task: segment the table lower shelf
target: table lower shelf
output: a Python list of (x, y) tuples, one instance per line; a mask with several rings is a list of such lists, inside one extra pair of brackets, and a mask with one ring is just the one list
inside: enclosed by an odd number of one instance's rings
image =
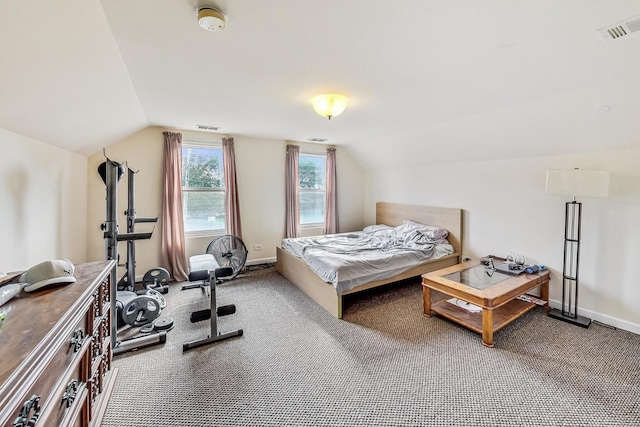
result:
[[(471, 312), (445, 300), (441, 300), (431, 305), (431, 311), (477, 333), (482, 334), (483, 330), (482, 323), (482, 311), (478, 312)], [(518, 299), (514, 299), (499, 307), (493, 309), (493, 320), (492, 331), (494, 332), (499, 330), (532, 309), (536, 307), (536, 304), (524, 301)]]

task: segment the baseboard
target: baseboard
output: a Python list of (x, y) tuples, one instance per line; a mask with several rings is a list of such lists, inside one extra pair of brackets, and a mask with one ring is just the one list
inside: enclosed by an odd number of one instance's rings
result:
[[(633, 323), (625, 320), (606, 315), (596, 312), (579, 308), (578, 313), (580, 315), (602, 324), (634, 333), (640, 335), (640, 324)], [(552, 308), (561, 309), (561, 301), (555, 300), (550, 300), (550, 305)]]
[[(263, 258), (259, 259), (247, 260), (245, 264), (247, 266), (259, 265), (264, 264), (275, 263), (276, 261), (276, 257), (271, 257), (269, 258)], [(136, 276), (136, 283), (141, 283), (143, 279), (144, 275), (139, 275), (141, 276)]]
[(271, 257), (269, 258), (263, 258), (259, 259), (247, 260), (245, 264), (247, 266), (258, 265), (271, 263), (275, 263), (276, 261), (276, 257)]

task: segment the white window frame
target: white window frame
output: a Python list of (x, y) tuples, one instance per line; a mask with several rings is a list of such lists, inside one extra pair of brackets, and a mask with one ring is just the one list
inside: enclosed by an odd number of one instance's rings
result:
[[(222, 151), (222, 141), (207, 141), (192, 139), (182, 139), (182, 148), (199, 148), (217, 150)], [(200, 230), (188, 231), (185, 230), (185, 237), (206, 237), (217, 236), (226, 234), (226, 217), (225, 219), (225, 228), (219, 229)], [(212, 192), (225, 194), (225, 188), (213, 188), (191, 187), (182, 186), (183, 196), (184, 201), (184, 192)], [(224, 175), (224, 165), (220, 165), (222, 168), (223, 177)], [(222, 198), (225, 200), (225, 211), (226, 209), (226, 198)], [(185, 209), (183, 205), (183, 214)]]
[[(325, 169), (325, 184), (324, 188), (320, 189), (304, 189), (300, 187), (300, 182), (298, 176), (298, 185), (299, 195), (301, 196), (303, 192), (308, 193), (323, 193), (325, 198), (325, 204), (326, 202), (326, 155), (321, 153), (305, 152), (300, 152), (298, 156), (299, 164), (302, 157), (315, 157), (322, 158)], [(324, 227), (324, 223), (326, 212), (323, 212), (323, 218), (322, 222), (312, 223), (302, 223), (301, 215), (302, 205), (301, 201), (299, 196), (299, 208), (300, 220), (299, 227), (302, 229)]]

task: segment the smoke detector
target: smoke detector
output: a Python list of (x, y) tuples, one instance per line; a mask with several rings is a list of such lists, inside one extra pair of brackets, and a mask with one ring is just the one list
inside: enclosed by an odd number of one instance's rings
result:
[(608, 41), (614, 40), (627, 35), (634, 32), (640, 31), (640, 15), (635, 15), (637, 16), (632, 17), (606, 27), (597, 30), (598, 33)]
[(199, 26), (205, 30), (214, 32), (223, 30), (225, 28), (227, 19), (226, 15), (223, 12), (216, 8), (211, 6), (202, 6), (197, 9), (197, 13), (198, 21)]

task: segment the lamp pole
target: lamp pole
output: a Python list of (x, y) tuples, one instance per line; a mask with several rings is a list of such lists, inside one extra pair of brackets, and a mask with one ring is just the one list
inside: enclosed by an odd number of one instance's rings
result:
[(577, 310), (578, 306), (579, 270), (581, 229), (582, 203), (576, 201), (574, 196), (574, 200), (570, 202), (566, 202), (565, 213), (564, 248), (563, 273), (562, 304), (561, 310), (551, 309), (548, 316), (572, 323), (585, 328), (589, 327), (591, 320), (579, 315)]
[(563, 267), (562, 304), (561, 310), (555, 309), (550, 310), (549, 316), (586, 328), (590, 326), (591, 320), (578, 315), (578, 297), (582, 204), (576, 201), (576, 197), (607, 197), (609, 187), (609, 173), (605, 171), (583, 170), (576, 168), (572, 170), (549, 169), (547, 173), (545, 192), (551, 195), (572, 196), (573, 200), (566, 203), (565, 210), (564, 252)]

